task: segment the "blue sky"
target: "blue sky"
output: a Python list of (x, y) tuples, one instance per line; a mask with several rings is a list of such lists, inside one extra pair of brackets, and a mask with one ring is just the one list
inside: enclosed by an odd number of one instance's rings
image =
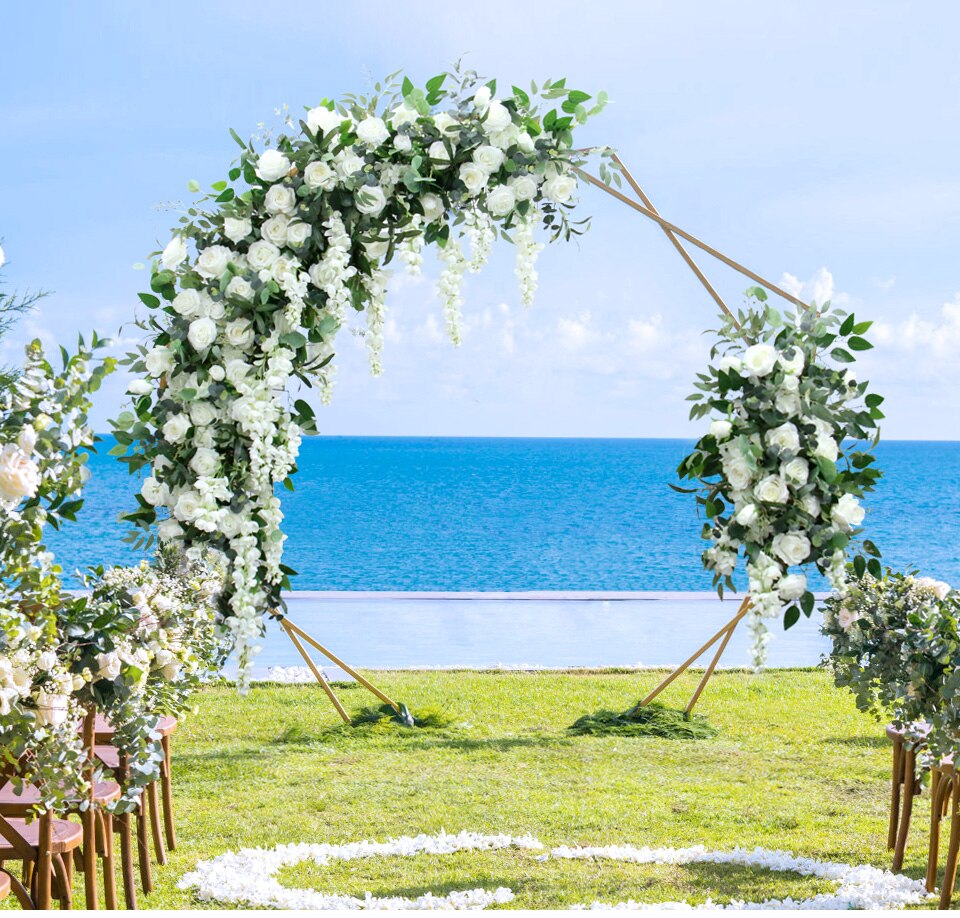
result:
[[(463, 54), (471, 66), (505, 83), (564, 76), (581, 89), (607, 91), (614, 103), (582, 132), (582, 142), (614, 145), (665, 216), (775, 281), (791, 274), (805, 296), (830, 294), (863, 317), (876, 319), (876, 346), (859, 372), (888, 397), (886, 437), (960, 439), (960, 72), (955, 63), (960, 6), (952, 3), (806, 2), (651, 3), (416, 3), (218, 2), (102, 3), (18, 3), (5, 10), (0, 82), (0, 232), (8, 262), (3, 274), (8, 286), (56, 291), (6, 343), (0, 356), (8, 361), (30, 335), (68, 340), (84, 328), (113, 334), (132, 317), (145, 276), (130, 267), (168, 237), (177, 215), (162, 205), (188, 199), (187, 180), (209, 183), (224, 176), (236, 149), (226, 129), (249, 135), (284, 102), (294, 110), (365, 86), (397, 68), (422, 82)], [(384, 377), (370, 379), (360, 340), (343, 338), (335, 403), (319, 415), (326, 434), (411, 434), (573, 436), (688, 436), (686, 395), (709, 346), (700, 332), (713, 324), (714, 306), (655, 225), (593, 189), (582, 189), (580, 211), (594, 216), (593, 229), (578, 244), (550, 246), (541, 257), (538, 302), (528, 311), (519, 306), (508, 245), (467, 285), (465, 344), (455, 350), (444, 340), (433, 265), (419, 283), (397, 276), (391, 299)], [(747, 282), (703, 256), (701, 263), (728, 301), (737, 302)], [(96, 410), (100, 430), (119, 404), (124, 383), (118, 379), (104, 392)]]

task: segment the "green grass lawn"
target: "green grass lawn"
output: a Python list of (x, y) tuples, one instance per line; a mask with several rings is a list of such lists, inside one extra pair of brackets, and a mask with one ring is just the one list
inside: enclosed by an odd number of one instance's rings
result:
[[(342, 842), (444, 830), (536, 835), (547, 847), (562, 844), (704, 845), (721, 849), (758, 845), (831, 860), (889, 867), (886, 839), (891, 752), (881, 726), (856, 711), (848, 695), (833, 688), (827, 674), (811, 671), (774, 671), (762, 674), (717, 673), (697, 708), (721, 731), (715, 739), (691, 741), (611, 736), (567, 736), (566, 729), (579, 715), (601, 708), (624, 708), (658, 680), (656, 673), (380, 673), (375, 680), (390, 694), (414, 707), (439, 706), (454, 716), (453, 726), (439, 732), (338, 728), (338, 718), (318, 686), (257, 686), (243, 699), (227, 685), (208, 689), (199, 699), (199, 710), (174, 737), (174, 777), (180, 846), (167, 867), (156, 869), (157, 890), (140, 901), (144, 908), (183, 908), (197, 905), (176, 883), (199, 860), (242, 847), (291, 842)], [(339, 893), (389, 895), (508, 885), (516, 893), (514, 907), (547, 908), (592, 901), (760, 898), (810, 895), (833, 888), (827, 881), (720, 866), (673, 867), (534, 860), (535, 852), (509, 851), (342, 862), (327, 868), (303, 865), (283, 871), (284, 883)], [(904, 871), (922, 877), (926, 861), (928, 802), (925, 794), (919, 801)], [(371, 699), (358, 685), (339, 690), (347, 708), (359, 709)], [(697, 680), (694, 673), (666, 694), (675, 704), (685, 701)]]

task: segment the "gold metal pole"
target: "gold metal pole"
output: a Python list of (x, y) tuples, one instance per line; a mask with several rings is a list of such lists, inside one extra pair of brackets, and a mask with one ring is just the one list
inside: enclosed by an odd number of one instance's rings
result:
[(342, 660), (335, 655), (298, 626), (285, 618), (282, 625), (292, 637), (296, 634), (335, 664), (341, 668), (372, 693), (391, 707), (399, 714), (401, 713), (399, 705)]
[(690, 714), (712, 675), (730, 640), (740, 620), (737, 619), (731, 623), (725, 635), (709, 665), (703, 675), (693, 695), (685, 708), (685, 713)]
[[(722, 311), (732, 318), (733, 314), (710, 282), (674, 233), (665, 227), (661, 227), (668, 238), (711, 296), (716, 302)], [(618, 156), (614, 153), (612, 157), (616, 163), (629, 184), (646, 207), (659, 216), (659, 212)]]
[(310, 669), (316, 680), (321, 686), (331, 701), (345, 723), (350, 723), (350, 717), (336, 695), (320, 669), (317, 667), (297, 636), (291, 629), (284, 618), (281, 624)]
[[(741, 604), (737, 614), (682, 664), (675, 669), (632, 709), (631, 713), (635, 712), (638, 708), (646, 706), (676, 679), (686, 671), (703, 653), (724, 636), (728, 639), (739, 622), (746, 614), (749, 608), (749, 598), (745, 598)], [(719, 657), (719, 653), (709, 671), (711, 675)], [(725, 649), (726, 639), (721, 647)], [(698, 691), (696, 697), (700, 697)]]
[(655, 211), (635, 201), (575, 165), (573, 170), (589, 182), (660, 225), (663, 229), (671, 232), (701, 249), (725, 264), (788, 301), (804, 309), (809, 308), (805, 303), (775, 284), (767, 280), (676, 225), (666, 220)]

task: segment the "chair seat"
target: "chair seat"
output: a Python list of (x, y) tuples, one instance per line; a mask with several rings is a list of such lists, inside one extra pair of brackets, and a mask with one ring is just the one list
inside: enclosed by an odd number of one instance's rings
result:
[[(7, 815), (27, 815), (26, 812), (14, 812), (14, 810), (24, 810), (32, 809), (40, 800), (40, 792), (36, 787), (28, 786), (22, 788), (22, 793), (17, 793), (14, 787), (9, 784), (0, 789), (0, 813)], [(121, 795), (121, 788), (116, 782), (96, 782), (93, 789), (93, 799), (95, 804), (104, 805), (112, 803), (119, 799)]]
[[(111, 742), (115, 731), (111, 723), (102, 715), (97, 714), (95, 722), (95, 736), (98, 743), (103, 742), (107, 743)], [(164, 737), (171, 735), (177, 728), (177, 719), (171, 716), (165, 715), (159, 718), (156, 729), (159, 734)]]
[(10, 891), (11, 885), (10, 876), (3, 872), (0, 872), (0, 902), (7, 897)]
[[(72, 851), (81, 846), (83, 837), (82, 825), (66, 820), (52, 819), (52, 841), (50, 851), (55, 854), (61, 854)], [(37, 848), (39, 844), (40, 820), (36, 819), (29, 822), (19, 818), (7, 818), (6, 822), (30, 847)], [(0, 861), (8, 860), (19, 860), (20, 856), (15, 848), (5, 839), (0, 836)]]
[(106, 767), (113, 770), (117, 770), (120, 766), (120, 757), (119, 752), (115, 747), (105, 744), (99, 744), (94, 747), (94, 754)]
[(931, 724), (918, 722), (912, 724), (907, 728), (898, 728), (892, 724), (886, 726), (886, 735), (890, 740), (903, 742), (910, 736), (918, 738), (923, 738), (928, 735), (931, 729)]

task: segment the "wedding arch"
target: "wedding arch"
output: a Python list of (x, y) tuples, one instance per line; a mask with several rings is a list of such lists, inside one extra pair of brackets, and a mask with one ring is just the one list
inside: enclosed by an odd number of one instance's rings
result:
[[(345, 665), (285, 616), (281, 594), (295, 572), (283, 564), (283, 515), (275, 487), (292, 488), (301, 434), (315, 432), (315, 413), (307, 401), (287, 394), (291, 382), (318, 387), (327, 399), (332, 385), (335, 337), (353, 315), (366, 314), (365, 335), (372, 371), (379, 374), (389, 265), (396, 261), (419, 273), (424, 249), (433, 244), (442, 262), (439, 290), (450, 338), (458, 344), (463, 274), (481, 270), (498, 235), (514, 244), (521, 301), (530, 305), (537, 285), (538, 227), (554, 242), (583, 232), (586, 221), (573, 221), (574, 195), (581, 178), (658, 224), (727, 318), (731, 341), (768, 348), (772, 362), (760, 375), (719, 370), (725, 398), (737, 377), (746, 388), (763, 376), (768, 383), (784, 375), (773, 367), (798, 365), (791, 373), (799, 378), (826, 341), (854, 330), (832, 328), (836, 315), (809, 305), (663, 218), (612, 149), (574, 147), (573, 130), (604, 109), (606, 97), (568, 88), (563, 79), (498, 95), (496, 81), (482, 82), (475, 73), (457, 70), (434, 77), (422, 89), (396, 74), (375, 86), (373, 96), (323, 102), (279, 133), (245, 141), (230, 131), (242, 152), (227, 177), (183, 216), (171, 240), (152, 262), (151, 292), (139, 296), (150, 312), (140, 324), (150, 340), (130, 355), (132, 406), (114, 422), (119, 451), (132, 472), (148, 471), (134, 510), (125, 517), (136, 528), (131, 540), (145, 546), (152, 538), (183, 543), (190, 552), (218, 551), (227, 563), (226, 613), (239, 655), (241, 685), (248, 677), (266, 612), (277, 616), (342, 715), (346, 715), (300, 640)], [(739, 622), (756, 609), (781, 600), (809, 614), (813, 598), (807, 589), (782, 595), (770, 587), (793, 565), (814, 561), (827, 572), (827, 549), (784, 557), (763, 551), (779, 532), (767, 500), (764, 528), (729, 525), (718, 496), (730, 496), (724, 468), (706, 459), (685, 469), (711, 493), (698, 498), (710, 522), (705, 537), (721, 543), (724, 559), (703, 557), (721, 591), (743, 546), (752, 588), (729, 623), (644, 700), (649, 700), (716, 643), (720, 645), (687, 709), (695, 703)], [(697, 247), (798, 308), (796, 327), (807, 331), (784, 338), (772, 311), (764, 308), (759, 318), (733, 314), (683, 244)], [(868, 473), (839, 480), (836, 473), (818, 495), (828, 520), (838, 500), (869, 488)], [(821, 440), (852, 431), (856, 421), (820, 404)], [(752, 570), (761, 555), (778, 568), (756, 589)], [(819, 378), (829, 396), (848, 384), (835, 374)], [(697, 446), (704, 458), (719, 441), (713, 432)], [(599, 160), (599, 177), (585, 170), (591, 157)], [(751, 401), (743, 397), (736, 410), (747, 417)], [(788, 459), (800, 459), (802, 435)], [(841, 538), (827, 547), (842, 553)], [(386, 703), (396, 704), (364, 680)]]

